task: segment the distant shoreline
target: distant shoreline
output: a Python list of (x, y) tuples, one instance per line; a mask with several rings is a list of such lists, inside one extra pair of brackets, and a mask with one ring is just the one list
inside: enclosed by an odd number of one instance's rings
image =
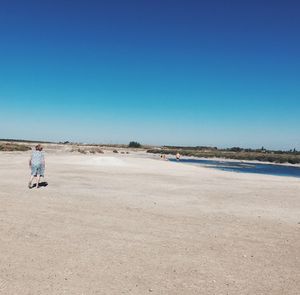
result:
[[(280, 163), (264, 161), (252, 160), (242, 160), (227, 158), (209, 157), (211, 158), (205, 157), (187, 156), (182, 156), (181, 159), (187, 159), (204, 160), (208, 160), (224, 162), (228, 162), (245, 163), (258, 164), (275, 165), (293, 167), (300, 167), (300, 163), (295, 164), (287, 163)], [(175, 157), (171, 157), (174, 158), (175, 160)], [(179, 161), (180, 163), (180, 160)]]
[(178, 152), (182, 156), (197, 157), (195, 158), (216, 159), (234, 160), (241, 161), (256, 161), (260, 163), (287, 164), (293, 165), (300, 164), (300, 152), (297, 151), (293, 152), (276, 151), (258, 150), (249, 150), (241, 149), (236, 151), (232, 149), (222, 150), (215, 148), (193, 148), (188, 149), (167, 147), (169, 148), (162, 148), (150, 149), (147, 151), (148, 153), (159, 154), (171, 155), (175, 156)]
[[(166, 147), (167, 146), (159, 147), (148, 146), (144, 145), (139, 148), (131, 148), (124, 144), (92, 144), (65, 142), (58, 142), (40, 141), (30, 140), (8, 139), (0, 139), (0, 147), (0, 151), (20, 151), (19, 146), (24, 147), (24, 145), (28, 144), (27, 149), (33, 144), (38, 143), (53, 145), (57, 145), (74, 147), (86, 149), (88, 147), (93, 147), (122, 149), (128, 149), (136, 151), (143, 151), (149, 154), (162, 154), (175, 156), (178, 152), (183, 157), (193, 159), (208, 159), (222, 161), (234, 161), (239, 162), (246, 161), (250, 163), (255, 163), (279, 165), (292, 166), (300, 166), (300, 152), (296, 151), (271, 151), (263, 149), (259, 150), (243, 149), (239, 148), (223, 149), (208, 147)], [(11, 144), (13, 149), (9, 150), (1, 149), (5, 145)]]

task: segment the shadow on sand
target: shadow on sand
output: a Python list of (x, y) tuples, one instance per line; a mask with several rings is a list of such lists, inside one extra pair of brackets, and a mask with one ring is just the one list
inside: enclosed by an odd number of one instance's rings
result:
[[(39, 183), (39, 187), (47, 187), (48, 186), (48, 182), (44, 182), (46, 181), (42, 182)], [(36, 186), (36, 184), (33, 184), (31, 187), (31, 188), (35, 188)]]

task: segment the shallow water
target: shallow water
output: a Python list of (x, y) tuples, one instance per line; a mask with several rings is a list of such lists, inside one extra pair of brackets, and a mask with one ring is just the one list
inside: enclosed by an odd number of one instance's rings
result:
[(169, 159), (173, 161), (180, 163), (192, 164), (196, 164), (200, 165), (204, 167), (214, 168), (219, 170), (237, 172), (244, 173), (248, 173), (263, 174), (279, 176), (298, 177), (300, 178), (300, 167), (286, 166), (282, 165), (264, 164), (248, 162), (242, 161), (244, 162), (237, 162), (228, 160), (228, 161), (217, 160), (201, 159), (181, 159), (180, 161), (176, 161), (176, 159)]

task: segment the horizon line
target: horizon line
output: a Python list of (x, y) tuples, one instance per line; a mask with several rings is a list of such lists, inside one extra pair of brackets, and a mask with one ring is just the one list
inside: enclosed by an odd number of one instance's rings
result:
[[(252, 151), (256, 150), (275, 151), (273, 152), (280, 151), (288, 152), (293, 151), (298, 151), (297, 148), (292, 148), (284, 150), (285, 149), (270, 149), (266, 148), (262, 145), (261, 147), (255, 148), (244, 147), (238, 146), (224, 147), (205, 145), (171, 145), (145, 144), (141, 144), (142, 147), (147, 147), (145, 146), (152, 147), (161, 147), (182, 148), (205, 148), (223, 150), (221, 149), (227, 150), (235, 148), (239, 148), (243, 150), (252, 150)], [(59, 141), (37, 140), (27, 139), (9, 138), (0, 138), (0, 142), (13, 142), (34, 143), (55, 144), (69, 144), (90, 145), (97, 145), (110, 146), (119, 145), (128, 146), (129, 142), (128, 144), (122, 143), (94, 143), (96, 142), (91, 143), (85, 142), (63, 141)], [(136, 140), (132, 140), (130, 141), (134, 141)]]

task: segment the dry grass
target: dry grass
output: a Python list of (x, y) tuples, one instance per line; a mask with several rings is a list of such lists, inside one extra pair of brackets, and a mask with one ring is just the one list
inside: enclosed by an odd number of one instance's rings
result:
[(86, 154), (90, 153), (93, 154), (100, 153), (98, 154), (103, 154), (104, 152), (103, 150), (97, 147), (93, 148), (84, 148), (80, 147), (82, 148), (74, 148), (70, 151), (73, 152), (78, 152), (82, 154)]
[(26, 151), (31, 150), (31, 147), (26, 145), (13, 143), (0, 143), (0, 151)]

